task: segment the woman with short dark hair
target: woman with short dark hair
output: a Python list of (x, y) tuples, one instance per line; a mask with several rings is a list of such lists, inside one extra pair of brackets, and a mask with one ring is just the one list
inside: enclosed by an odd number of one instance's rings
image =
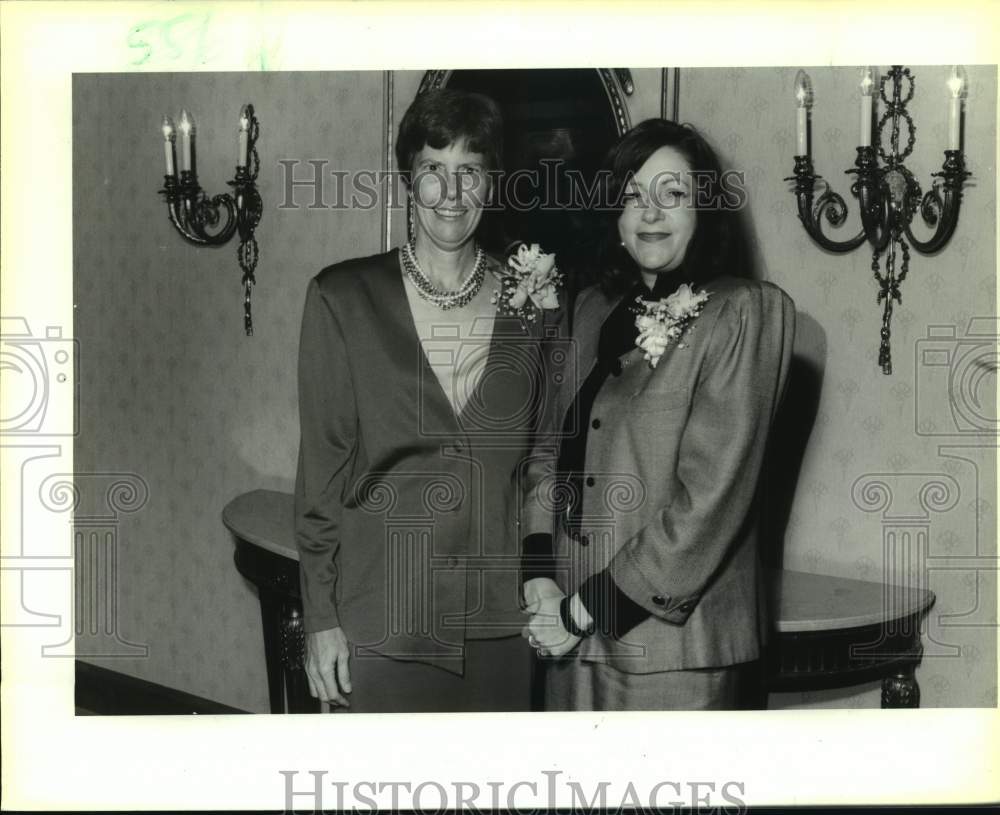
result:
[(519, 710), (529, 707), (530, 658), (517, 636), (520, 629), (516, 476), (541, 410), (541, 337), (555, 305), (555, 269), (539, 252), (521, 251), (522, 268), (533, 270), (530, 291), (504, 285), (506, 269), (477, 246), (476, 235), (502, 150), (502, 121), (496, 104), (484, 96), (445, 89), (420, 94), (402, 119), (396, 150), (409, 193), (410, 240), (398, 250), (328, 266), (310, 282), (303, 316), (299, 362), (300, 451), (295, 493), (295, 518), (307, 649), (306, 671), (312, 695), (339, 708), (363, 711)]
[(732, 277), (731, 236), (744, 191), (724, 177), (714, 151), (695, 129), (664, 120), (648, 120), (627, 133), (610, 152), (606, 164), (610, 203), (608, 241), (600, 283), (582, 292), (574, 308), (572, 357), (549, 425), (528, 476), (523, 529), (524, 593), (531, 618), (523, 633), (545, 659), (546, 709), (703, 709), (736, 707), (742, 682), (753, 675), (766, 625), (757, 540), (757, 489), (769, 430), (783, 391), (792, 351), (795, 311), (791, 299), (775, 285)]

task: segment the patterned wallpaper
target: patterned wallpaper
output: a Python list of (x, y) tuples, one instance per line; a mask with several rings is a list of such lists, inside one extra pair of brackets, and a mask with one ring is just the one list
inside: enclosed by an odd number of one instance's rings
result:
[[(80, 341), (81, 431), (76, 450), (77, 471), (130, 473), (149, 489), (142, 511), (123, 514), (117, 528), (120, 638), (149, 647), (147, 658), (132, 658), (130, 649), (110, 647), (119, 657), (91, 662), (251, 711), (267, 710), (259, 611), (255, 592), (234, 569), (232, 539), (219, 520), (222, 507), (237, 494), (256, 488), (291, 490), (297, 449), (296, 359), (300, 318), (307, 280), (325, 264), (379, 250), (380, 216), (351, 210), (309, 209), (311, 190), (297, 189), (298, 209), (278, 209), (285, 193), (280, 159), (300, 160), (295, 177), (310, 177), (309, 159), (328, 160), (328, 169), (380, 167), (381, 139), (373, 127), (382, 117), (382, 74), (340, 73), (81, 75), (74, 80), (74, 221), (76, 336)], [(162, 186), (164, 170), (160, 118), (186, 107), (196, 116), (199, 173), (203, 188), (220, 193), (234, 171), (238, 108), (252, 101), (261, 125), (259, 186), (266, 206), (257, 234), (261, 252), (253, 298), (255, 336), (243, 336), (241, 287), (235, 242), (216, 250), (191, 247), (175, 232), (155, 191)], [(78, 477), (82, 501), (101, 501), (108, 484), (107, 476)], [(78, 642), (80, 652), (107, 653), (109, 649)]]
[[(378, 73), (76, 75), (73, 94), (75, 336), (80, 340), (81, 430), (75, 449), (80, 518), (114, 519), (115, 579), (105, 587), (118, 593), (115, 636), (77, 637), (78, 653), (91, 662), (248, 710), (265, 711), (267, 707), (257, 596), (232, 566), (232, 540), (219, 519), (222, 506), (238, 494), (254, 488), (291, 489), (297, 443), (295, 366), (301, 305), (307, 279), (326, 263), (380, 250), (380, 216), (354, 210), (312, 209), (309, 189), (297, 189), (298, 208), (277, 208), (285, 193), (280, 159), (299, 160), (296, 178), (310, 175), (309, 159), (329, 160), (328, 169), (381, 167), (382, 75)], [(894, 326), (895, 375), (885, 378), (875, 367), (878, 315), (865, 251), (829, 257), (812, 245), (798, 224), (786, 183), (794, 140), (791, 87), (795, 69), (695, 69), (681, 71), (681, 117), (703, 127), (733, 165), (746, 171), (751, 195), (749, 215), (764, 276), (784, 286), (799, 307), (799, 429), (804, 449), (785, 530), (785, 567), (876, 580), (883, 574), (881, 540), (896, 516), (923, 512), (910, 498), (929, 475), (946, 475), (956, 494), (926, 513), (931, 556), (995, 553), (995, 440), (956, 432), (947, 392), (916, 361), (929, 325), (951, 324), (962, 338), (971, 317), (992, 316), (995, 299), (995, 69), (972, 68), (967, 134), (968, 166), (975, 174), (953, 242), (936, 259), (915, 255)], [(233, 170), (237, 112), (244, 101), (254, 103), (261, 125), (261, 190), (265, 203), (252, 338), (244, 337), (236, 246), (196, 250), (176, 235), (155, 192), (163, 183), (159, 117), (186, 107), (197, 117), (200, 179), (209, 192), (222, 191)], [(956, 570), (931, 572), (930, 587), (939, 594), (920, 678), (926, 706), (995, 705), (995, 577)], [(840, 171), (854, 162), (856, 71), (816, 69), (815, 154), (818, 171), (847, 193)], [(944, 139), (943, 70), (921, 68), (912, 109), (920, 132), (912, 167), (925, 185)], [(776, 697), (776, 706), (878, 706), (876, 689)], [(636, 70), (636, 94), (629, 102), (634, 123), (659, 112), (659, 70)], [(899, 500), (887, 509), (860, 508), (851, 485), (870, 474), (881, 474)], [(418, 83), (419, 72), (396, 73), (396, 124)]]
[[(760, 273), (790, 292), (798, 307), (797, 360), (786, 411), (775, 433), (801, 444), (784, 463), (797, 476), (780, 558), (785, 568), (873, 581), (921, 582), (938, 595), (924, 639), (924, 660), (918, 671), (923, 706), (996, 706), (996, 570), (963, 568), (959, 558), (996, 555), (996, 193), (995, 184), (997, 68), (971, 67), (965, 126), (966, 162), (973, 175), (966, 189), (960, 221), (949, 245), (934, 257), (912, 252), (910, 271), (892, 322), (893, 374), (885, 377), (876, 365), (881, 315), (867, 245), (843, 256), (824, 252), (810, 240), (798, 220), (795, 199), (785, 178), (792, 173), (795, 142), (794, 78), (797, 68), (682, 69), (679, 117), (701, 128), (733, 168), (744, 172), (750, 195), (748, 219)], [(858, 68), (813, 68), (812, 146), (815, 169), (853, 204), (844, 170), (853, 167), (859, 135)], [(946, 67), (912, 67), (918, 85), (909, 109), (916, 126), (916, 146), (907, 164), (925, 190), (940, 165), (947, 135)], [(770, 702), (775, 707), (878, 707), (877, 686), (832, 692), (777, 695)], [(929, 536), (924, 569), (914, 557), (904, 569), (884, 557), (883, 540), (922, 530)], [(950, 354), (951, 366), (928, 366), (927, 351)], [(860, 222), (854, 206), (840, 238), (854, 235)], [(770, 475), (781, 484), (785, 472)]]

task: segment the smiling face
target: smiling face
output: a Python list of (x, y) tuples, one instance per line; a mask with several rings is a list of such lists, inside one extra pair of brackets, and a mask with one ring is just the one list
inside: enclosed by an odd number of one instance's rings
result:
[(415, 233), (417, 241), (428, 240), (440, 249), (453, 252), (470, 240), (479, 224), (488, 190), (488, 179), (482, 153), (470, 152), (462, 141), (437, 149), (426, 144), (414, 157), (412, 172), (412, 192), (415, 205)]
[(690, 165), (682, 154), (673, 147), (665, 146), (654, 151), (628, 182), (625, 190), (623, 210), (618, 220), (619, 236), (624, 246), (645, 276), (660, 274), (678, 268), (683, 261), (689, 244), (695, 232), (697, 216), (693, 203), (693, 191)]

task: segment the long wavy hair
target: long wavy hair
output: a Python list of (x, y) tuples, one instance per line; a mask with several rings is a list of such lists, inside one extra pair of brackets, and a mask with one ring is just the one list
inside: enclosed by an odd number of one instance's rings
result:
[(605, 220), (600, 239), (597, 281), (608, 298), (624, 292), (639, 279), (639, 267), (621, 244), (618, 229), (618, 221), (623, 209), (622, 196), (629, 180), (658, 149), (667, 146), (675, 149), (684, 157), (698, 182), (696, 221), (695, 231), (677, 273), (685, 282), (702, 283), (722, 274), (745, 276), (749, 274), (748, 258), (739, 258), (733, 248), (739, 227), (737, 211), (745, 202), (745, 190), (726, 186), (718, 156), (706, 139), (692, 126), (662, 119), (648, 119), (622, 136), (606, 155), (603, 170), (608, 205), (605, 209)]

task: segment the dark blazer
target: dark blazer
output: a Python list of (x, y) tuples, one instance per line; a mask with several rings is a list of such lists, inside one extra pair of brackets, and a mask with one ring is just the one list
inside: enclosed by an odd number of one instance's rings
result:
[(654, 370), (637, 348), (620, 357), (621, 374), (607, 378), (593, 404), (586, 451), (580, 535), (571, 535), (553, 515), (557, 434), (579, 386), (595, 364), (600, 327), (619, 300), (608, 300), (596, 287), (584, 291), (576, 302), (572, 347), (546, 435), (532, 456), (524, 517), (524, 535), (552, 533), (560, 586), (570, 595), (595, 573), (608, 570), (619, 590), (651, 615), (619, 639), (597, 634), (583, 640), (577, 657), (637, 673), (724, 666), (756, 659), (766, 622), (757, 547), (757, 489), (768, 435), (785, 383), (792, 354), (795, 312), (791, 299), (775, 285), (720, 277), (704, 287), (711, 295), (681, 346), (670, 345)]
[(329, 266), (310, 281), (304, 309), (299, 358), (300, 449), (295, 492), (295, 525), (306, 632), (342, 626), (351, 643), (395, 657), (420, 660), (461, 673), (465, 637), (487, 638), (517, 634), (524, 623), (519, 607), (518, 467), (529, 451), (545, 394), (541, 338), (554, 312), (533, 322), (497, 314), (486, 364), (476, 390), (457, 417), (423, 351), (412, 320), (396, 251)]

